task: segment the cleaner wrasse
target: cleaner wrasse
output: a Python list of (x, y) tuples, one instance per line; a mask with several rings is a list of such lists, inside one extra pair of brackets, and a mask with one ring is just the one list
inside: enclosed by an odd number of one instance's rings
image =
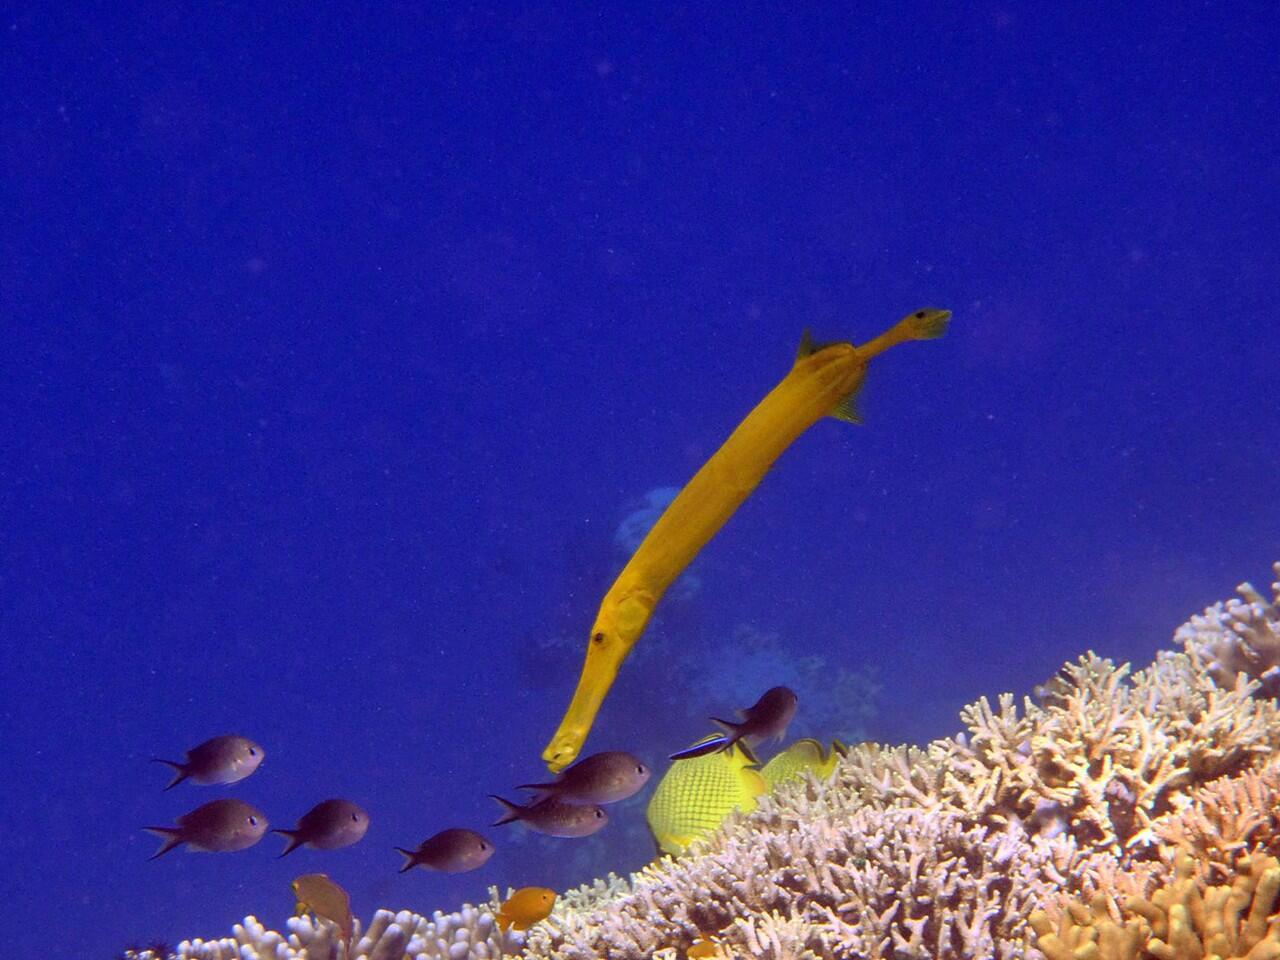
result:
[(581, 676), (570, 705), (542, 757), (554, 773), (560, 771), (577, 757), (620, 667), (641, 634), (665, 591), (757, 486), (779, 456), (816, 421), (827, 415), (859, 423), (853, 402), (863, 382), (869, 361), (899, 343), (939, 337), (945, 332), (951, 311), (928, 308), (913, 312), (878, 337), (860, 346), (847, 342), (816, 345), (805, 332), (793, 369), (768, 393), (697, 472), (663, 512), (604, 597), (591, 632)]

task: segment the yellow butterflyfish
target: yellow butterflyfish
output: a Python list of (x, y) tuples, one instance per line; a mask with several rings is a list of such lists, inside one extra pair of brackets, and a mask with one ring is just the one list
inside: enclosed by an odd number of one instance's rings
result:
[(766, 782), (738, 744), (728, 750), (673, 762), (657, 785), (646, 808), (646, 820), (660, 849), (666, 854), (679, 855), (692, 843), (713, 833), (734, 810), (749, 812), (755, 809), (758, 797), (769, 790)]
[(830, 751), (817, 740), (810, 738), (804, 738), (794, 742), (771, 758), (759, 771), (771, 791), (782, 782), (801, 775), (805, 770), (811, 770), (820, 781), (829, 778), (846, 749), (839, 741), (833, 741)]
[(853, 401), (862, 384), (870, 360), (899, 343), (939, 337), (944, 333), (951, 314), (946, 310), (927, 308), (913, 312), (875, 339), (858, 346), (848, 342), (815, 345), (806, 331), (793, 368), (746, 417), (665, 509), (605, 596), (591, 631), (581, 677), (561, 724), (542, 755), (553, 773), (569, 765), (578, 755), (623, 661), (643, 632), (655, 608), (669, 586), (750, 495), (779, 456), (816, 421), (827, 415), (859, 423)]

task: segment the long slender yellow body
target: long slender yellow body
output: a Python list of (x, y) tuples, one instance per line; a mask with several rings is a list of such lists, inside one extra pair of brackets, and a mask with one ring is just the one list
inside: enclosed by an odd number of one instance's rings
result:
[(919, 310), (861, 348), (849, 343), (832, 344), (800, 357), (785, 378), (755, 407), (677, 495), (646, 536), (603, 599), (591, 636), (577, 689), (556, 734), (542, 754), (552, 772), (561, 770), (576, 758), (623, 661), (638, 640), (665, 591), (750, 494), (788, 446), (819, 419), (832, 412), (859, 389), (871, 358), (901, 342), (940, 336), (950, 315), (946, 310)]

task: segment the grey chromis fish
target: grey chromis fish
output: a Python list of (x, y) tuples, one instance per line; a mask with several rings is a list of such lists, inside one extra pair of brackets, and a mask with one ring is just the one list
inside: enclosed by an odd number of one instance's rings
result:
[(723, 733), (669, 756), (671, 760), (688, 759), (726, 750), (736, 744), (741, 748), (751, 763), (759, 763), (749, 747), (769, 738), (782, 739), (797, 710), (798, 698), (794, 691), (784, 686), (776, 686), (765, 692), (756, 703), (740, 712), (742, 719), (738, 722), (712, 718), (712, 722), (721, 728)]
[(416, 866), (447, 873), (460, 873), (474, 870), (485, 864), (493, 854), (495, 848), (486, 838), (474, 831), (462, 828), (451, 828), (442, 831), (423, 841), (416, 850), (394, 848), (407, 859), (398, 872), (404, 873)]
[(176, 775), (165, 789), (170, 789), (188, 779), (195, 783), (205, 785), (234, 783), (244, 779), (257, 770), (265, 755), (263, 749), (253, 741), (239, 735), (225, 735), (215, 737), (200, 744), (188, 751), (184, 762), (153, 758), (154, 762), (163, 763), (176, 770)]
[(317, 849), (335, 849), (352, 845), (363, 838), (369, 826), (369, 816), (363, 808), (351, 801), (342, 799), (330, 799), (319, 803), (303, 815), (294, 830), (278, 829), (271, 831), (287, 837), (289, 842), (280, 857), (284, 856), (301, 846), (310, 846)]
[(257, 843), (267, 831), (269, 824), (264, 814), (254, 806), (241, 800), (226, 798), (209, 802), (178, 818), (174, 827), (147, 827), (143, 829), (165, 838), (163, 844), (150, 859), (156, 859), (179, 845), (186, 844), (192, 851), (229, 852), (245, 849)]
[(598, 805), (568, 803), (553, 796), (530, 805), (522, 806), (495, 795), (489, 795), (504, 807), (505, 813), (494, 825), (499, 825), (517, 821), (523, 822), (535, 831), (552, 837), (571, 838), (588, 836), (600, 830), (608, 821), (608, 814)]
[(536, 801), (552, 797), (573, 804), (605, 804), (627, 799), (639, 791), (647, 782), (652, 774), (650, 768), (633, 755), (622, 751), (604, 751), (581, 759), (560, 773), (553, 782), (520, 785), (520, 789), (534, 790)]

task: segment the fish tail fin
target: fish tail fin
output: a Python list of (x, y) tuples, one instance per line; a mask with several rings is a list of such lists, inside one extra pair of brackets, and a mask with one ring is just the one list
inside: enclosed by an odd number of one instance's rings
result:
[(191, 773), (185, 764), (161, 758), (151, 758), (153, 762), (164, 764), (170, 767), (176, 772), (176, 777), (163, 789), (166, 791), (171, 789), (188, 778)]
[(154, 860), (180, 845), (184, 842), (181, 830), (170, 827), (156, 827), (143, 827), (145, 831), (163, 838), (163, 843), (159, 848), (148, 860)]
[(503, 815), (493, 823), (494, 826), (501, 825), (517, 821), (521, 819), (520, 812), (521, 808), (517, 805), (497, 795), (488, 795), (500, 804), (504, 809)]
[(302, 845), (304, 841), (299, 837), (299, 831), (282, 829), (273, 829), (271, 832), (283, 835), (288, 839), (288, 843), (284, 849), (276, 858), (281, 858), (289, 854)]
[(689, 747), (669, 755), (669, 759), (673, 761), (700, 757), (729, 749), (734, 741), (733, 736), (728, 734), (718, 734), (704, 739)]
[(398, 872), (403, 873), (408, 871), (417, 864), (417, 856), (416, 851), (411, 851), (403, 848), (395, 847), (394, 849), (405, 857), (405, 863), (399, 868)]
[(556, 783), (533, 783), (517, 785), (517, 789), (529, 790), (533, 792), (535, 802), (543, 800), (552, 795), (555, 791)]

